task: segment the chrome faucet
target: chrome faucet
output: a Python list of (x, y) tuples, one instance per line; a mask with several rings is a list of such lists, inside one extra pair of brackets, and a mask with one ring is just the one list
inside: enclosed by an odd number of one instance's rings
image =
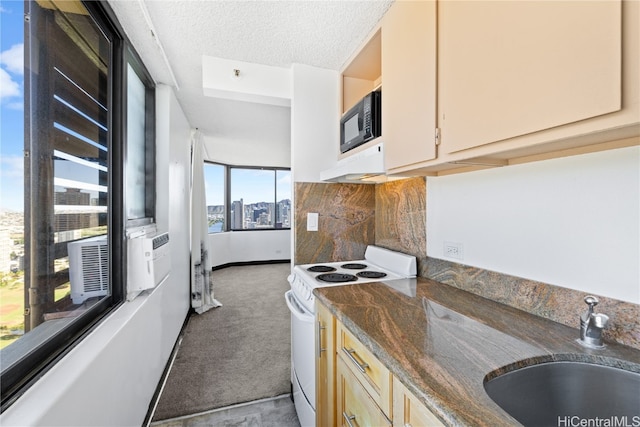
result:
[(580, 320), (580, 341), (584, 346), (599, 348), (604, 347), (602, 336), (603, 329), (607, 326), (609, 319), (607, 315), (599, 313), (594, 313), (594, 307), (598, 304), (598, 300), (596, 297), (589, 295), (584, 298), (585, 303), (588, 305), (588, 310), (581, 315)]

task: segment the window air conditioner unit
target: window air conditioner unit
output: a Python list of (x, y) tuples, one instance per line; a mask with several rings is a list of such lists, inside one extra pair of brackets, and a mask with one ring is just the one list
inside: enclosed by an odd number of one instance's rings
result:
[(149, 235), (144, 235), (140, 237), (130, 237), (128, 240), (128, 252), (127, 256), (128, 260), (127, 271), (127, 299), (132, 300), (144, 290), (153, 288), (162, 282), (169, 274), (171, 267), (171, 260), (169, 256), (169, 234), (166, 232)]
[(80, 304), (89, 298), (105, 296), (109, 294), (109, 265), (107, 235), (94, 237), (70, 242), (67, 245), (69, 260), (69, 275), (71, 291), (71, 298), (74, 304)]

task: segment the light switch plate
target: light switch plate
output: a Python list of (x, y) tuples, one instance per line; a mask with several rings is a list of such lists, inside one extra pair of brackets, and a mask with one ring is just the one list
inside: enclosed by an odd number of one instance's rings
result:
[(307, 216), (307, 231), (318, 231), (318, 220), (319, 214), (317, 213), (308, 213)]

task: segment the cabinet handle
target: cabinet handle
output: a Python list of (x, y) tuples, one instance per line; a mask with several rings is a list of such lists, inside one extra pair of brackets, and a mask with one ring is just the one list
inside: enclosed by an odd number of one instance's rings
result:
[(356, 351), (353, 349), (346, 349), (344, 346), (342, 349), (343, 351), (349, 358), (358, 368), (362, 373), (366, 373), (366, 369), (370, 366), (366, 363), (360, 363), (355, 357)]
[(323, 326), (322, 325), (321, 321), (318, 321), (317, 325), (318, 331), (317, 329), (316, 339), (317, 357), (321, 359), (322, 352), (327, 350), (326, 349), (321, 347), (322, 340), (321, 337), (321, 332), (327, 328)]
[(343, 416), (349, 427), (354, 427), (351, 421), (354, 420), (355, 420), (356, 416), (354, 415), (349, 416), (346, 412), (343, 412)]

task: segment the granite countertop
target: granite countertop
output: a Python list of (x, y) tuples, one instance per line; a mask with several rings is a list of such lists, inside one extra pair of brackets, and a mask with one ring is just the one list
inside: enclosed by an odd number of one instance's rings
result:
[(490, 378), (519, 367), (551, 360), (572, 360), (596, 363), (640, 372), (640, 351), (629, 347), (608, 343), (604, 349), (587, 349), (577, 342), (579, 335), (578, 326), (572, 328), (428, 279), (418, 278), (330, 287), (315, 288), (314, 293), (318, 301), (322, 303), (382, 361), (398, 379), (402, 382), (435, 414), (447, 425), (490, 426), (519, 424), (488, 397), (482, 384), (486, 376)]

